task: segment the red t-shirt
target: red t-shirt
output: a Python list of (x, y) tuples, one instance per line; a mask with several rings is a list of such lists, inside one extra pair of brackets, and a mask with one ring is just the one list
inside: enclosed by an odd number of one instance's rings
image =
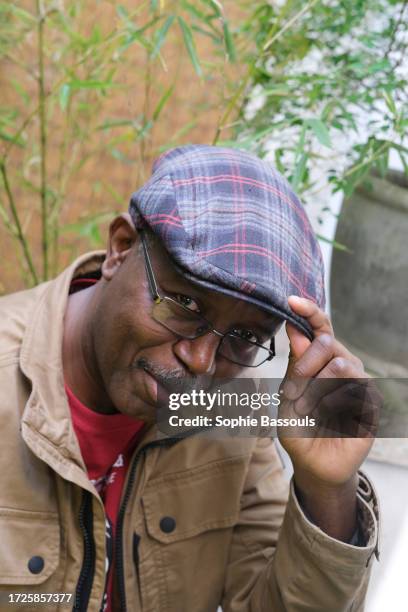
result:
[(111, 612), (111, 603), (114, 569), (114, 559), (113, 555), (117, 516), (120, 505), (122, 491), (131, 456), (140, 436), (144, 423), (122, 414), (105, 415), (89, 409), (74, 395), (70, 389), (65, 386), (73, 424), (90, 481), (94, 484), (104, 504), (107, 518), (106, 532), (107, 542), (107, 576), (103, 610), (107, 612)]
[[(117, 517), (128, 467), (135, 447), (140, 437), (144, 423), (123, 414), (102, 414), (87, 407), (74, 395), (69, 387), (65, 385), (72, 421), (89, 479), (95, 487), (103, 502), (107, 519), (106, 524), (106, 548), (107, 552), (106, 567), (106, 585), (102, 608), (103, 612), (112, 612), (112, 592), (114, 569), (113, 564), (114, 560), (113, 556)], [(100, 274), (96, 274), (94, 278), (79, 278), (72, 281), (70, 289), (70, 294), (80, 291), (98, 282)]]
[[(65, 386), (73, 424), (78, 440), (82, 456), (87, 469), (88, 475), (103, 501), (107, 518), (106, 530), (107, 548), (107, 571), (106, 586), (102, 609), (106, 612), (111, 612), (111, 603), (114, 569), (114, 560), (113, 556), (117, 517), (127, 470), (135, 447), (141, 436), (144, 422), (119, 413), (108, 415), (96, 412), (83, 405), (69, 388)], [(81, 289), (92, 284), (96, 280), (84, 279)], [(79, 283), (74, 282), (76, 286), (70, 289), (77, 290)]]
[(128, 465), (139, 434), (145, 423), (120, 413), (109, 415), (98, 413), (88, 408), (74, 395), (66, 385), (66, 391), (71, 412), (72, 420), (89, 478), (102, 498), (106, 513), (115, 529), (116, 523), (116, 517), (119, 509), (120, 499)]

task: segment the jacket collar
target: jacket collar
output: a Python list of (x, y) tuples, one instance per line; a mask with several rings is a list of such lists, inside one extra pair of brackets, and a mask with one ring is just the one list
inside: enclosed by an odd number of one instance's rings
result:
[[(81, 275), (99, 270), (105, 257), (105, 250), (85, 254), (75, 261), (54, 280), (48, 282), (35, 289), (40, 292), (23, 338), (20, 356), (20, 368), (31, 384), (31, 392), (22, 417), (22, 436), (32, 451), (65, 479), (70, 480), (93, 492), (87, 474), (73, 426), (64, 386), (62, 355), (63, 327), (70, 286), (73, 279)], [(141, 447), (168, 437), (155, 424), (146, 428)]]
[(70, 285), (73, 278), (100, 268), (105, 256), (104, 250), (83, 255), (75, 261), (55, 279), (40, 286), (39, 298), (36, 303), (25, 331), (20, 354), (20, 368), (31, 384), (31, 393), (22, 417), (22, 435), (33, 452), (64, 477), (88, 488), (89, 484), (76, 436), (72, 425), (69, 407), (65, 393), (62, 360), (63, 325)]

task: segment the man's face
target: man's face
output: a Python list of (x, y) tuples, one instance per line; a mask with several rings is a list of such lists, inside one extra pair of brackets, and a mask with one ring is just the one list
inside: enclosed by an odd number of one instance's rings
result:
[[(158, 389), (181, 377), (230, 378), (239, 376), (245, 368), (215, 354), (222, 338), (210, 332), (194, 340), (180, 338), (151, 317), (153, 301), (146, 277), (144, 257), (138, 238), (108, 282), (104, 284), (94, 319), (94, 351), (99, 372), (109, 399), (120, 412), (148, 421), (154, 420)], [(273, 336), (281, 325), (281, 321), (249, 303), (194, 285), (176, 271), (167, 253), (158, 240), (149, 241), (149, 251), (160, 294), (169, 296), (192, 310), (199, 312), (213, 324), (214, 328), (224, 333), (234, 328), (248, 330), (263, 343)]]

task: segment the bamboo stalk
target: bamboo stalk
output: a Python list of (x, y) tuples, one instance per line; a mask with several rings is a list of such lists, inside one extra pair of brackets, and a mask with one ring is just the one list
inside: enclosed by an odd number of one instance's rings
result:
[(37, 55), (39, 68), (38, 85), (39, 111), (40, 149), (40, 180), (41, 184), (40, 191), (41, 213), (42, 246), (43, 264), (43, 280), (48, 280), (49, 264), (49, 239), (47, 191), (47, 169), (46, 165), (47, 143), (46, 118), (46, 98), (45, 87), (44, 64), (44, 32), (45, 18), (41, 6), (41, 0), (36, 0), (38, 24), (37, 29), (38, 36)]
[(369, 158), (364, 160), (348, 169), (344, 174), (343, 177), (346, 177), (353, 174), (361, 168), (365, 166), (370, 164), (381, 156), (390, 146), (389, 142), (385, 142), (380, 146), (376, 152), (372, 154)]
[(301, 17), (316, 4), (320, 0), (312, 0), (307, 4), (303, 8), (284, 24), (284, 26), (274, 35), (271, 38), (263, 47), (263, 52), (266, 52), (282, 35)]
[(38, 284), (39, 280), (33, 263), (28, 243), (25, 237), (22, 229), (13, 194), (12, 194), (8, 179), (6, 168), (4, 163), (0, 161), (0, 170), (3, 180), (12, 216), (15, 224), (16, 232), (16, 239), (20, 242), (26, 262), (27, 264), (32, 278), (33, 284)]

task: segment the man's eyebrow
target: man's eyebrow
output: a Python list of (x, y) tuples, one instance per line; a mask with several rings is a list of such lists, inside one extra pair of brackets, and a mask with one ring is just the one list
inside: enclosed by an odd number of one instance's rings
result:
[(268, 334), (270, 333), (273, 334), (282, 322), (282, 321), (277, 318), (271, 318), (266, 322), (258, 323), (257, 325), (260, 330)]
[[(203, 292), (202, 288), (195, 285), (185, 278), (175, 270), (172, 274), (172, 278), (164, 278), (159, 284), (163, 291), (170, 294), (180, 292), (195, 299), (201, 304), (198, 305), (205, 307), (207, 297)], [(272, 317), (266, 321), (257, 321), (260, 315), (265, 313), (260, 311), (260, 313), (255, 312), (250, 314), (246, 323), (241, 319), (235, 322), (232, 313), (231, 320), (231, 327), (248, 327), (266, 334), (272, 338), (276, 329), (282, 321), (276, 317)]]
[(193, 285), (189, 280), (184, 278), (179, 274), (175, 272), (174, 277), (170, 278), (166, 278), (160, 281), (159, 285), (169, 293), (174, 293), (176, 289), (184, 292), (187, 294), (192, 293), (190, 294), (205, 298), (200, 287)]
[(237, 326), (235, 327), (247, 328), (254, 331), (264, 334), (271, 339), (275, 335), (276, 329), (281, 321), (275, 318), (270, 319), (267, 321), (262, 321), (256, 320), (257, 316), (256, 314), (248, 316), (249, 317), (245, 321), (241, 319), (235, 323), (233, 321), (231, 324), (232, 327)]

